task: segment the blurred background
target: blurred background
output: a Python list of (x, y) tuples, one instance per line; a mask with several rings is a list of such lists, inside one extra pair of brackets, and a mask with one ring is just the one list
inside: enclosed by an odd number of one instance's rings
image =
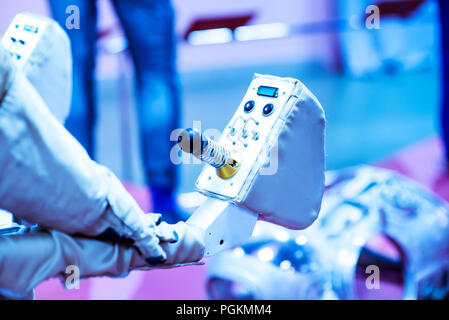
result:
[[(441, 70), (441, 33), (438, 1), (401, 0), (397, 1), (333, 0), (246, 0), (210, 1), (190, 0), (172, 0), (175, 16), (176, 52), (176, 67), (180, 83), (179, 127), (191, 127), (200, 120), (202, 129), (217, 129), (221, 131), (234, 113), (255, 73), (269, 74), (296, 78), (303, 82), (317, 97), (325, 110), (327, 118), (326, 144), (328, 169), (332, 170), (365, 163), (378, 163), (401, 150), (420, 141), (435, 137), (440, 134)], [(113, 170), (121, 179), (131, 184), (136, 197), (145, 198), (140, 187), (146, 184), (138, 123), (135, 73), (128, 40), (111, 2), (107, 0), (97, 0), (98, 15), (95, 78), (95, 94), (98, 116), (94, 130), (96, 159)], [(88, 284), (90, 293), (62, 293), (51, 280), (37, 291), (37, 298), (57, 297), (136, 298), (175, 298), (204, 299), (204, 270), (199, 267), (169, 273), (169, 286), (163, 279), (168, 271), (156, 271), (145, 281), (142, 273), (134, 273), (126, 280), (96, 284), (95, 280)], [(23, 11), (51, 15), (47, 0), (17, 0), (1, 4), (0, 17), (0, 31), (4, 32), (14, 16)], [(180, 177), (177, 183), (179, 194), (191, 193), (202, 165), (179, 166)], [(165, 287), (156, 293), (142, 290), (143, 283), (156, 287)], [(185, 283), (183, 289), (170, 290), (170, 284), (181, 280)], [(379, 26), (373, 17), (372, 4), (380, 9)], [(108, 287), (122, 290), (114, 295)]]
[[(182, 100), (181, 127), (191, 127), (194, 121), (200, 121), (203, 129), (212, 128), (222, 130), (239, 104), (255, 72), (298, 78), (319, 98), (327, 114), (327, 168), (332, 169), (379, 160), (406, 146), (439, 132), (439, 17), (437, 1), (389, 1), (403, 4), (388, 7), (380, 15), (380, 29), (367, 29), (365, 25), (366, 8), (375, 1), (334, 0), (286, 0), (272, 1), (266, 0), (228, 1), (172, 0), (176, 15), (177, 65), (180, 77)], [(98, 40), (96, 76), (96, 98), (98, 109), (98, 123), (95, 130), (97, 160), (112, 169), (119, 177), (134, 183), (141, 184), (145, 183), (137, 133), (132, 60), (128, 54), (126, 39), (112, 6), (108, 0), (98, 0)], [(1, 6), (0, 30), (4, 31), (14, 16), (21, 11), (50, 14), (46, 0), (18, 0)], [(202, 165), (189, 165), (181, 169), (180, 192), (191, 192)]]

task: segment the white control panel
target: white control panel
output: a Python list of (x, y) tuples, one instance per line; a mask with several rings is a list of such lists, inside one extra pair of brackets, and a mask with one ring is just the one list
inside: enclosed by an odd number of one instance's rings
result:
[(267, 166), (270, 159), (270, 151), (277, 143), (279, 134), (292, 107), (297, 100), (298, 94), (302, 88), (302, 84), (294, 79), (260, 75), (256, 74), (236, 113), (224, 130), (218, 142), (231, 150), (233, 158), (240, 163), (240, 169), (234, 177), (225, 180), (219, 177), (215, 169), (209, 165), (205, 166), (196, 183), (196, 188), (201, 192), (209, 196), (233, 202), (239, 202), (243, 201), (252, 182), (262, 167)]
[(45, 21), (41, 19), (35, 18), (31, 15), (18, 14), (14, 19), (7, 30), (2, 39), (2, 45), (16, 60), (18, 65), (22, 67), (29, 58), (36, 47), (47, 25)]

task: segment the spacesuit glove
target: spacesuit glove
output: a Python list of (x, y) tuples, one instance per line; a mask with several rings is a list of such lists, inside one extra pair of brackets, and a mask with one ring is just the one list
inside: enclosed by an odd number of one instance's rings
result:
[(161, 246), (167, 256), (167, 259), (164, 265), (173, 265), (197, 262), (203, 258), (205, 250), (204, 235), (204, 230), (196, 226), (182, 222), (178, 222), (176, 225), (168, 225), (178, 236), (178, 240), (175, 242), (161, 242)]
[[(160, 235), (160, 245), (166, 255), (166, 260), (158, 265), (150, 264), (150, 266), (163, 268), (168, 267), (194, 263), (199, 261), (203, 258), (205, 249), (204, 236), (204, 230), (193, 225), (182, 222), (172, 225), (163, 222), (156, 227), (156, 233)], [(132, 265), (135, 267), (144, 267), (148, 266), (148, 259), (144, 259), (139, 255), (134, 255)]]
[(148, 213), (147, 212), (146, 217), (150, 222), (151, 223), (158, 227), (156, 228), (155, 229), (156, 235), (161, 241), (168, 242), (176, 242), (178, 238), (177, 234), (174, 229), (170, 227), (167, 223), (162, 220), (162, 215), (157, 213)]
[(40, 226), (70, 234), (79, 234), (95, 237), (112, 230), (120, 237), (132, 240), (145, 258), (159, 257), (163, 261), (166, 257), (159, 245), (159, 239), (155, 229), (155, 221), (145, 214), (134, 199), (127, 191), (117, 177), (108, 169), (91, 160), (85, 150), (53, 115), (35, 89), (21, 72), (17, 70), (11, 85), (0, 106), (0, 208), (13, 212), (16, 217)]
[(12, 79), (14, 74), (14, 70), (15, 70), (13, 65), (11, 62), (11, 58), (9, 53), (1, 46), (0, 47), (0, 103), (1, 103), (8, 90), (11, 85)]

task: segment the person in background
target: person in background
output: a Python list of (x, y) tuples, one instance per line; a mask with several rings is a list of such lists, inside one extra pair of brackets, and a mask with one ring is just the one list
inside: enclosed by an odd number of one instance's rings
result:
[[(174, 165), (170, 160), (170, 133), (179, 126), (180, 102), (176, 65), (176, 40), (174, 28), (174, 10), (169, 0), (111, 0), (128, 39), (137, 77), (137, 91), (138, 121), (146, 180), (151, 189), (153, 201), (153, 211), (163, 213), (165, 221), (174, 222), (185, 219), (186, 215), (177, 205), (175, 189), (177, 184), (177, 173)], [(64, 27), (68, 16), (66, 8), (74, 4), (80, 9), (80, 29), (66, 30), (72, 43), (73, 65), (73, 94), (71, 112), (65, 126), (86, 149), (90, 156), (94, 158), (95, 145), (94, 140), (94, 131), (96, 119), (96, 111), (94, 95), (94, 78), (96, 43), (97, 2), (89, 0), (48, 0), (54, 18)]]
[(439, 0), (440, 13), (441, 27), (441, 44), (442, 78), (442, 83), (441, 87), (442, 93), (442, 107), (441, 111), (442, 121), (442, 131), (445, 150), (445, 158), (448, 163), (449, 161), (449, 2), (447, 1)]

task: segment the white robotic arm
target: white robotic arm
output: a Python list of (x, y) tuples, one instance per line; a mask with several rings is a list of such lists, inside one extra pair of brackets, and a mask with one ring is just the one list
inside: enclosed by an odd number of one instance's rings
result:
[(324, 189), (324, 178), (325, 164), (324, 141), (325, 121), (324, 112), (319, 102), (303, 84), (297, 80), (256, 74), (240, 106), (217, 142), (213, 141), (191, 129), (182, 132), (178, 139), (178, 144), (183, 151), (191, 153), (207, 164), (196, 182), (196, 189), (209, 197), (187, 222), (201, 227), (205, 230), (206, 256), (211, 255), (231, 246), (241, 243), (250, 237), (258, 219), (265, 220), (295, 230), (304, 229), (311, 225), (318, 216)]

